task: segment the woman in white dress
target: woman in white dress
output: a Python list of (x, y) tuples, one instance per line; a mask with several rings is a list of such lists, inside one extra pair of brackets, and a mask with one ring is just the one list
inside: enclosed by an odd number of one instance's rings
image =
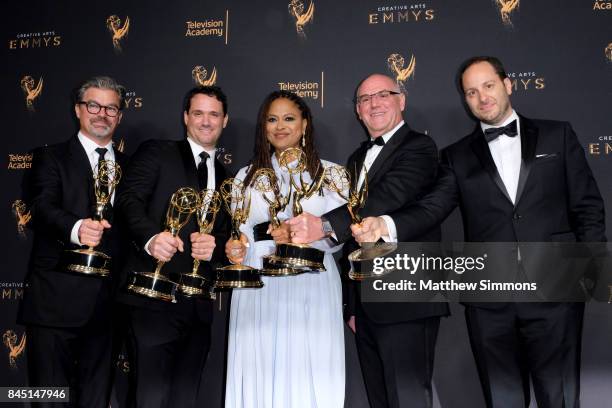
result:
[[(312, 243), (312, 246), (325, 251), (324, 263), (326, 271), (279, 277), (262, 277), (265, 286), (260, 289), (234, 289), (232, 294), (229, 327), (228, 358), (225, 408), (342, 408), (344, 403), (345, 373), (344, 335), (340, 278), (332, 253), (341, 249), (326, 239)], [(308, 171), (304, 176), (305, 181), (310, 182), (312, 175), (333, 163), (320, 161), (314, 145), (312, 118), (309, 108), (301, 98), (291, 92), (277, 91), (267, 96), (260, 109), (256, 132), (255, 155), (250, 165), (240, 170), (236, 177), (244, 181), (251, 198), (249, 219), (241, 228), (243, 242), (248, 239), (248, 247), (230, 241), (226, 247), (227, 254), (239, 247), (242, 255), (231, 259), (256, 268), (262, 268), (262, 256), (274, 253), (275, 243), (265, 235), (269, 223), (268, 206), (261, 193), (252, 188), (252, 176), (258, 168), (273, 168), (281, 185), (281, 194), (288, 195), (289, 174), (278, 166), (278, 155), (287, 148), (301, 146), (308, 158)], [(321, 215), (345, 203), (339, 195), (324, 188), (321, 192), (301, 201), (304, 211), (317, 215)], [(270, 233), (276, 242), (289, 242), (288, 228), (283, 225)], [(292, 217), (292, 201), (278, 217), (282, 220)]]

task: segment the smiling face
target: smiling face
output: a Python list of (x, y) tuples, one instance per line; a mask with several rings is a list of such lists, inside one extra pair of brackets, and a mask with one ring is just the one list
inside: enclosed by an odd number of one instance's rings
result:
[(190, 139), (201, 146), (209, 150), (214, 149), (219, 138), (228, 121), (228, 116), (223, 114), (223, 104), (216, 97), (203, 94), (195, 94), (191, 99), (189, 112), (184, 112), (184, 122), (187, 130), (187, 134)]
[(294, 102), (288, 99), (282, 97), (275, 100), (271, 103), (266, 116), (266, 138), (278, 153), (292, 147), (298, 147), (303, 134), (305, 133), (307, 125), (307, 120), (302, 117), (302, 113)]
[[(359, 117), (366, 127), (371, 137), (376, 138), (390, 131), (402, 121), (402, 113), (405, 107), (405, 95), (400, 90), (396, 82), (389, 77), (383, 75), (375, 74), (363, 81), (358, 90), (357, 97), (368, 95), (373, 95), (368, 102), (359, 103), (355, 106)], [(381, 91), (389, 91), (398, 92), (398, 94), (392, 94), (384, 98), (374, 95)]]
[[(92, 114), (88, 112), (85, 104), (77, 104), (75, 107), (75, 112), (80, 124), (80, 130), (84, 136), (101, 146), (104, 146), (110, 142), (117, 126), (121, 122), (122, 112), (120, 111), (113, 117), (107, 115), (105, 109), (101, 109), (97, 114)], [(82, 98), (82, 102), (93, 102), (101, 106), (110, 106), (121, 109), (121, 100), (119, 94), (114, 90), (91, 87), (84, 92)]]
[(478, 62), (466, 69), (462, 76), (462, 85), (466, 102), (473, 115), (485, 124), (497, 126), (502, 124), (512, 113), (512, 108), (509, 96), (512, 94), (512, 88), (511, 81), (507, 78), (502, 80), (490, 63), (486, 62)]

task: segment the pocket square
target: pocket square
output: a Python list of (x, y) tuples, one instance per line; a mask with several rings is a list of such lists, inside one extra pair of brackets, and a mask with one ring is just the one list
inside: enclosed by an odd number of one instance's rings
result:
[(535, 158), (537, 159), (552, 158), (557, 156), (557, 153), (545, 153), (543, 154), (536, 154)]

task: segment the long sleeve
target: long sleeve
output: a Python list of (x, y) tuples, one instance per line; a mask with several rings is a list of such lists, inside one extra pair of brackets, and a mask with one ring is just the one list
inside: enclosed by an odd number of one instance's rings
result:
[(600, 242), (607, 241), (605, 234), (605, 210), (603, 200), (592, 172), (586, 160), (583, 148), (579, 143), (576, 135), (569, 123), (564, 123), (564, 129), (565, 153), (567, 189), (569, 193), (568, 201), (570, 216), (570, 222), (579, 242)]
[(443, 153), (439, 174), (436, 184), (432, 188), (430, 192), (416, 202), (412, 203), (400, 210), (388, 215), (393, 219), (397, 230), (397, 235), (398, 241), (408, 242), (412, 241), (425, 234), (443, 222), (446, 217), (451, 213), (458, 204), (459, 194), (454, 172), (447, 154)]
[(30, 203), (34, 227), (41, 230), (50, 231), (61, 241), (65, 244), (70, 243), (71, 230), (80, 217), (62, 208), (62, 182), (60, 172), (60, 167), (56, 159), (47, 148), (38, 148), (33, 153), (33, 160), (31, 173), (24, 181), (24, 189), (27, 199)]
[(142, 144), (131, 160), (118, 194), (117, 208), (121, 213), (132, 238), (138, 247), (143, 250), (146, 243), (155, 235), (160, 232), (160, 223), (149, 218), (147, 211), (158, 178), (159, 166), (156, 158), (160, 157), (157, 143), (150, 141)]

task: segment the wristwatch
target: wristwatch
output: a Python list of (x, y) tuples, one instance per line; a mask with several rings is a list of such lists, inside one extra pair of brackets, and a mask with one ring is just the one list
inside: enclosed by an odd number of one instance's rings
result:
[(321, 217), (322, 225), (322, 230), (324, 234), (325, 237), (327, 238), (331, 237), (334, 233), (334, 230), (329, 220), (323, 216)]

